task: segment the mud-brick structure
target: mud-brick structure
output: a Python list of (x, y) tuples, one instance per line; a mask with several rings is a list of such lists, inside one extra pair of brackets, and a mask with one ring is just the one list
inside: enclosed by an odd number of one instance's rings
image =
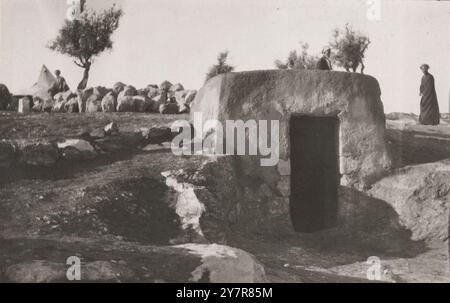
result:
[(340, 210), (340, 205), (338, 192), (340, 187), (348, 187), (360, 190), (375, 180), (391, 166), (385, 144), (385, 120), (379, 84), (375, 78), (361, 74), (326, 71), (287, 71), (271, 70), (224, 74), (211, 79), (198, 93), (191, 112), (201, 112), (204, 121), (215, 119), (225, 124), (226, 120), (279, 120), (279, 163), (275, 166), (261, 166), (261, 156), (232, 156), (231, 164), (242, 187), (242, 196), (238, 202), (237, 220), (244, 224), (265, 225), (275, 222), (289, 222), (291, 229), (307, 232), (319, 230), (333, 225)]

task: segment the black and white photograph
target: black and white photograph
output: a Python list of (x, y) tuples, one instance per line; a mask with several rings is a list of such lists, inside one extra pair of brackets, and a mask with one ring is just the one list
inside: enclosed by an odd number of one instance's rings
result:
[(109, 283), (176, 285), (163, 295), (163, 299), (208, 301), (242, 299), (275, 299), (281, 294), (276, 285), (315, 283), (449, 283), (450, 152), (450, 1), (388, 0), (0, 0), (0, 283), (60, 284)]

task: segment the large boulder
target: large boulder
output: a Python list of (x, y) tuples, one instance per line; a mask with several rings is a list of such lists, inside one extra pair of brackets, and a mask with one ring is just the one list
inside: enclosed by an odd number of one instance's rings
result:
[(149, 92), (150, 91), (146, 88), (140, 88), (142, 89), (138, 89), (137, 92), (137, 96), (147, 97), (147, 96)]
[(398, 215), (400, 223), (412, 232), (412, 240), (440, 241), (447, 238), (449, 229), (450, 189), (450, 160), (444, 160), (438, 162), (409, 166), (395, 170), (388, 176), (373, 184), (369, 192), (370, 196), (384, 201), (391, 205)]
[(119, 98), (117, 106), (117, 112), (135, 112), (136, 109), (135, 104), (135, 99), (131, 96), (125, 96), (121, 98)]
[(197, 91), (193, 90), (185, 90), (181, 91), (177, 91), (174, 96), (176, 100), (177, 103), (181, 106), (185, 104), (188, 105), (190, 105), (193, 101), (194, 100), (197, 93)]
[(172, 92), (183, 91), (184, 89), (183, 85), (179, 83), (172, 85), (170, 89), (168, 89)]
[(168, 99), (167, 93), (162, 92), (164, 93), (157, 95), (151, 99), (160, 104), (162, 104), (167, 103)]
[(48, 99), (44, 99), (42, 105), (42, 111), (45, 112), (51, 112), (55, 103), (51, 98), (46, 98)]
[(142, 135), (146, 141), (146, 143), (153, 144), (161, 144), (165, 142), (170, 142), (173, 140), (174, 136), (170, 128), (166, 127), (156, 127), (152, 128), (144, 128), (140, 130)]
[(147, 97), (151, 99), (152, 99), (160, 94), (159, 89), (157, 88), (151, 87), (146, 88), (148, 89)]
[(38, 143), (34, 144), (27, 145), (20, 147), (20, 152), (19, 161), (22, 165), (39, 166), (51, 166), (55, 164), (59, 158), (59, 154), (57, 148), (53, 145), (49, 143)]
[(73, 98), (77, 96), (76, 94), (70, 91), (66, 91), (66, 92), (57, 93), (54, 97), (54, 101), (57, 102), (62, 102), (62, 101), (66, 102)]
[(67, 102), (62, 100), (63, 101), (58, 101), (54, 103), (52, 110), (52, 112), (57, 113), (62, 113), (66, 112), (65, 106)]
[(65, 105), (65, 111), (68, 113), (76, 113), (80, 112), (79, 109), (79, 98), (77, 97), (73, 97), (75, 98), (71, 98)]
[(35, 112), (41, 112), (43, 107), (43, 100), (39, 97), (33, 97), (33, 105), (32, 110)]
[(123, 90), (126, 86), (127, 85), (121, 82), (118, 82), (113, 85), (113, 90), (116, 95), (120, 95), (118, 94), (123, 91)]
[(102, 106), (103, 112), (114, 112), (116, 111), (117, 103), (116, 97), (114, 93), (112, 92), (110, 92), (104, 96), (102, 100)]
[(114, 122), (112, 122), (110, 123), (104, 127), (104, 131), (106, 135), (111, 136), (116, 135), (118, 134), (120, 130), (118, 124)]
[(130, 85), (129, 85), (125, 87), (124, 88), (120, 93), (119, 92), (118, 99), (120, 99), (127, 96), (135, 96), (137, 95), (137, 91), (136, 88)]
[(135, 106), (135, 111), (138, 112), (145, 112), (151, 107), (152, 101), (152, 100), (145, 98), (147, 97), (141, 96), (134, 96), (133, 98)]
[(60, 153), (64, 159), (72, 160), (76, 160), (89, 159), (94, 158), (96, 155), (95, 149), (93, 147), (88, 141), (80, 139), (68, 139), (63, 142), (57, 143), (57, 146), (60, 151)]
[(6, 110), (11, 101), (12, 97), (12, 96), (9, 90), (6, 85), (2, 84), (0, 84), (0, 110)]
[(101, 98), (102, 98), (108, 93), (113, 90), (109, 89), (105, 88), (107, 87), (100, 86), (96, 86), (98, 87), (94, 87), (93, 92), (93, 94), (97, 95)]
[(160, 87), (159, 85), (160, 90), (165, 91), (169, 91), (170, 89), (173, 85), (172, 83), (166, 80), (167, 81), (163, 81), (160, 85)]
[(86, 112), (90, 113), (101, 112), (102, 112), (102, 100), (100, 96), (98, 95), (93, 94), (87, 99), (86, 108)]

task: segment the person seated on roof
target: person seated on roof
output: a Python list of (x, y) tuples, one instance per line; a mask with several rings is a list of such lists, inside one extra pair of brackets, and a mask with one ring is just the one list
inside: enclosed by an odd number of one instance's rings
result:
[(320, 70), (332, 70), (332, 66), (330, 58), (331, 56), (331, 49), (329, 48), (327, 48), (322, 51), (323, 56), (321, 57), (317, 63), (317, 69)]

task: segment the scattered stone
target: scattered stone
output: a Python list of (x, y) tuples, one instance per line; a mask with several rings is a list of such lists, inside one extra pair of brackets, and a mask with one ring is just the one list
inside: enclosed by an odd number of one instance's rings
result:
[(106, 135), (106, 131), (105, 133), (104, 129), (95, 129), (91, 131), (89, 135), (91, 138), (96, 139), (104, 138)]
[(126, 86), (127, 85), (121, 82), (118, 82), (113, 85), (113, 90), (116, 95), (120, 95), (118, 94), (123, 91), (123, 90)]
[(112, 92), (110, 92), (104, 96), (102, 102), (102, 106), (103, 112), (115, 112), (116, 110), (117, 104), (117, 100), (115, 94)]
[(82, 152), (95, 152), (94, 148), (92, 146), (88, 141), (80, 139), (69, 139), (65, 141), (60, 143), (57, 143), (57, 145), (59, 149), (63, 149), (68, 147), (72, 147)]
[(19, 161), (21, 164), (33, 166), (50, 166), (56, 163), (59, 157), (58, 149), (53, 145), (49, 143), (36, 143), (38, 144), (26, 145), (20, 149), (20, 154)]
[(42, 104), (42, 111), (45, 112), (51, 112), (53, 108), (54, 104), (54, 101), (52, 99), (48, 98), (49, 99), (45, 99)]
[(156, 87), (150, 86), (148, 86), (147, 89), (148, 90), (147, 97), (151, 99), (152, 99), (157, 96), (159, 95), (159, 90), (157, 86)]
[(107, 135), (109, 136), (114, 135), (119, 133), (119, 128), (117, 123), (113, 122), (105, 126), (104, 130), (106, 134)]
[(138, 89), (137, 92), (137, 96), (147, 97), (147, 96), (149, 92), (147, 88), (141, 88), (143, 89)]
[(70, 139), (63, 142), (57, 144), (57, 145), (61, 152), (61, 155), (67, 160), (74, 160), (91, 159), (95, 157), (96, 155), (95, 149), (93, 147), (88, 141), (80, 139)]
[(210, 245), (204, 244), (185, 244), (174, 247), (187, 249), (190, 253), (201, 257), (201, 265), (196, 268), (193, 272), (189, 282), (197, 282), (206, 281), (212, 283), (263, 283), (268, 282), (266, 278), (264, 267), (250, 254), (240, 249), (214, 244)]
[(33, 105), (32, 110), (35, 112), (41, 112), (42, 110), (43, 104), (43, 100), (41, 98), (37, 97), (33, 97)]
[(73, 98), (77, 96), (76, 94), (71, 92), (72, 91), (68, 91), (64, 92), (58, 93), (53, 98), (55, 102), (66, 102)]
[(159, 90), (165, 91), (169, 91), (170, 89), (173, 85), (172, 83), (166, 80), (167, 81), (162, 82), (159, 87), (161, 89)]
[(100, 97), (98, 98), (101, 99), (108, 93), (112, 91), (111, 89), (107, 89), (107, 88), (100, 86), (98, 86), (93, 89), (93, 94), (94, 94)]
[(179, 108), (178, 104), (174, 103), (168, 103), (164, 104), (161, 104), (159, 108), (159, 112), (162, 114), (178, 114), (179, 110)]
[(75, 97), (71, 99), (65, 104), (65, 111), (68, 113), (78, 113), (79, 111), (79, 98), (77, 97)]
[(88, 99), (86, 105), (86, 112), (90, 113), (101, 112), (102, 112), (102, 101), (98, 95), (91, 95)]
[(118, 97), (118, 99), (120, 99), (126, 96), (130, 96), (132, 97), (137, 95), (137, 91), (135, 87), (130, 85), (124, 87), (123, 91), (121, 91)]
[(107, 153), (112, 153), (135, 149), (143, 143), (143, 138), (138, 134), (123, 134), (115, 136), (108, 136), (104, 138), (96, 140), (94, 143), (96, 150)]
[(65, 109), (66, 101), (62, 100), (63, 101), (59, 101), (55, 102), (55, 103), (52, 109), (52, 112), (57, 113), (64, 113), (65, 111)]
[(153, 102), (145, 97), (141, 96), (134, 96), (133, 98), (136, 112), (146, 112), (151, 106)]
[(135, 101), (132, 96), (125, 96), (123, 97), (119, 97), (117, 107), (117, 112), (134, 112), (136, 108), (135, 107)]
[(148, 128), (150, 129), (145, 128), (140, 130), (142, 135), (146, 141), (150, 144), (161, 144), (165, 142), (170, 142), (173, 140), (174, 136), (170, 128), (166, 127), (162, 127), (160, 128)]
[(184, 88), (182, 84), (178, 83), (176, 84), (171, 86), (169, 90), (172, 92), (184, 91)]

